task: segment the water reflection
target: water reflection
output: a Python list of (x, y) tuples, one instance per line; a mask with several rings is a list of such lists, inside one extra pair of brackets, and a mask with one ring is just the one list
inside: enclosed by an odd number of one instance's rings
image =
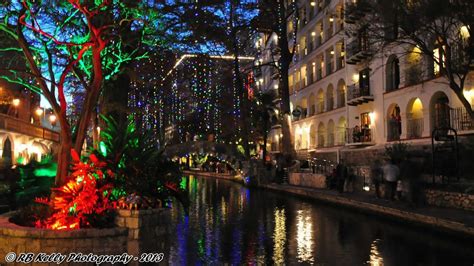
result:
[(273, 255), (273, 259), (274, 263), (279, 264), (284, 263), (284, 259), (286, 240), (286, 224), (285, 209), (281, 209), (275, 208), (274, 215), (275, 226), (273, 236), (274, 242)]
[(229, 181), (190, 177), (181, 183), (188, 189), (191, 201), (191, 205), (187, 214), (179, 204), (174, 204), (172, 215), (174, 225), (168, 261), (172, 265), (239, 265), (243, 264), (260, 265), (286, 264), (293, 265), (298, 263), (324, 265), (420, 265), (473, 265), (474, 257), (472, 244), (459, 243), (432, 235), (378, 220), (370, 217), (334, 207), (330, 207), (295, 198), (281, 193), (274, 193), (263, 190), (251, 190)]
[(312, 219), (309, 213), (309, 210), (298, 210), (297, 215), (297, 225), (296, 223), (297, 229), (297, 257), (299, 262), (314, 262), (313, 253), (313, 247), (314, 243), (313, 238), (313, 228)]
[(384, 265), (383, 260), (379, 251), (379, 244), (381, 240), (380, 239), (376, 239), (371, 243), (370, 252), (370, 259), (369, 264), (372, 266), (382, 266)]

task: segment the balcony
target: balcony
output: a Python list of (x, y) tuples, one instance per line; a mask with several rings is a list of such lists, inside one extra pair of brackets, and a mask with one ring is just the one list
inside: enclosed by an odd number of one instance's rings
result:
[(346, 145), (351, 146), (356, 146), (373, 145), (373, 139), (372, 132), (370, 128), (361, 128), (357, 126), (358, 127), (352, 128), (347, 128), (346, 131)]
[(352, 85), (348, 86), (347, 91), (348, 92), (347, 97), (347, 105), (354, 106), (360, 105), (374, 100), (374, 96), (370, 94), (370, 89), (369, 85), (362, 85), (359, 83), (357, 83)]
[(369, 57), (373, 54), (372, 53), (369, 48), (368, 41), (366, 38), (359, 38), (350, 42), (347, 46), (347, 58), (346, 63), (349, 64), (356, 64)]
[(371, 5), (370, 0), (358, 0), (354, 3), (349, 3), (346, 5), (345, 16), (345, 22), (349, 24), (354, 24), (362, 18), (371, 10)]
[(58, 132), (54, 131), (35, 125), (29, 123), (21, 120), (19, 120), (3, 114), (0, 114), (0, 129), (30, 136), (44, 139), (49, 140), (56, 142), (59, 142), (60, 136)]

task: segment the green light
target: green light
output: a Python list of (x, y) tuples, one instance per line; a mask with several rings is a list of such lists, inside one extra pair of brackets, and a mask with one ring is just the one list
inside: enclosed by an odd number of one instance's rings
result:
[(53, 177), (56, 176), (57, 170), (57, 165), (58, 164), (54, 163), (47, 168), (41, 168), (34, 170), (34, 175), (37, 176)]
[(107, 157), (107, 149), (106, 144), (102, 141), (100, 141), (99, 145), (100, 153), (105, 157)]

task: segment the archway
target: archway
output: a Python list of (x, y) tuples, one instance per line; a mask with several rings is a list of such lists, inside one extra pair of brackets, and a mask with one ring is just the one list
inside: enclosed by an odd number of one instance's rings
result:
[(388, 109), (387, 112), (387, 139), (388, 141), (399, 140), (402, 132), (402, 125), (401, 110), (398, 104), (391, 104)]
[(345, 117), (340, 117), (340, 118), (337, 125), (336, 140), (336, 144), (339, 145), (344, 145), (346, 141), (346, 134), (347, 122)]
[(432, 97), (430, 101), (430, 112), (431, 132), (436, 128), (447, 128), (451, 126), (450, 116), (450, 112), (449, 99), (447, 95), (444, 92), (438, 91)]
[(320, 122), (318, 126), (318, 142), (317, 147), (319, 147), (320, 148), (325, 146), (325, 141), (326, 129), (324, 125), (324, 123)]
[(316, 147), (317, 145), (317, 134), (316, 127), (313, 123), (310, 127), (310, 147)]
[(3, 145), (3, 150), (2, 157), (5, 163), (8, 165), (12, 163), (13, 156), (12, 151), (12, 143), (9, 137), (7, 137), (4, 142)]
[(423, 105), (420, 99), (421, 98), (414, 98), (409, 101), (406, 111), (407, 115), (407, 138), (420, 138), (422, 137), (423, 129)]
[(309, 97), (308, 104), (309, 116), (311, 116), (315, 114), (316, 112), (316, 104), (315, 97), (314, 93), (311, 93)]
[(335, 145), (335, 126), (333, 120), (329, 120), (327, 128), (327, 145), (325, 145), (330, 147)]
[(300, 106), (302, 108), (302, 112), (301, 117), (304, 118), (307, 116), (307, 109), (308, 105), (307, 98), (305, 97), (301, 99)]
[(345, 106), (346, 98), (346, 85), (344, 80), (342, 79), (340, 80), (339, 81), (337, 87), (337, 106), (338, 108), (343, 107)]
[(317, 96), (317, 112), (318, 114), (324, 112), (324, 93), (322, 89), (319, 89)]
[(334, 92), (333, 85), (331, 84), (329, 84), (327, 88), (326, 95), (326, 100), (327, 102), (326, 107), (326, 111), (329, 111), (334, 109)]

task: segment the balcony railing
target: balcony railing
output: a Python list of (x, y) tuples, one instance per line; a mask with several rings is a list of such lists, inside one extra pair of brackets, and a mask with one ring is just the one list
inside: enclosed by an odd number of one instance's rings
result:
[(333, 65), (332, 61), (328, 61), (327, 65), (326, 66), (326, 76), (331, 74), (332, 72), (333, 74)]
[(349, 64), (356, 64), (361, 61), (369, 57), (372, 53), (371, 53), (368, 41), (366, 38), (357, 38), (348, 43), (347, 48), (346, 50), (347, 54), (346, 62)]
[(464, 107), (460, 107), (456, 108), (450, 108), (451, 127), (458, 131), (474, 130), (474, 124), (473, 124), (469, 115)]
[(419, 118), (415, 119), (408, 119), (407, 122), (407, 138), (410, 139), (422, 138), (423, 128), (423, 118)]
[(6, 115), (0, 114), (0, 128), (5, 130), (40, 138), (53, 141), (55, 142), (59, 142), (60, 136), (58, 132), (54, 131), (35, 125), (29, 123)]
[(322, 69), (318, 69), (317, 72), (317, 80), (323, 79), (322, 78)]
[(346, 103), (349, 105), (354, 106), (365, 103), (371, 101), (373, 101), (373, 97), (370, 92), (370, 88), (369, 85), (361, 85), (358, 83), (348, 86), (347, 91), (348, 92), (347, 97), (348, 102)]
[(361, 128), (358, 127), (354, 128), (347, 128), (346, 131), (346, 138), (347, 136), (346, 143), (349, 144), (363, 144), (372, 143), (372, 130), (369, 128)]

